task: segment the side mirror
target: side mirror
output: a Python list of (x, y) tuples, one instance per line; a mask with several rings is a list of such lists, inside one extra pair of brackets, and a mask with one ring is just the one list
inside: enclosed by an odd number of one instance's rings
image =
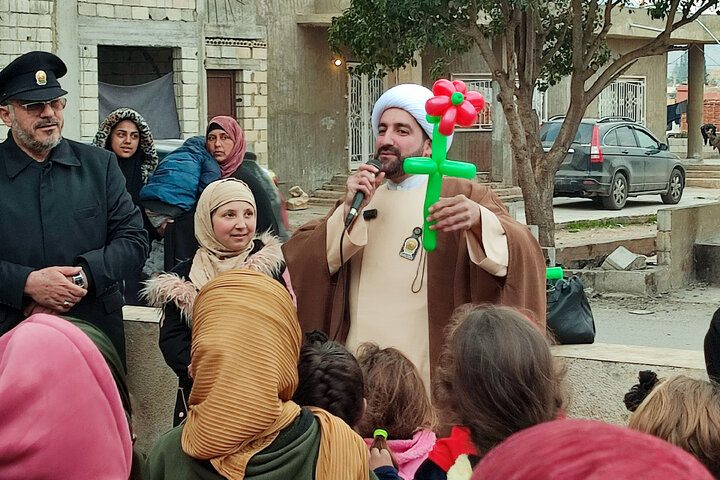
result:
[(659, 150), (664, 151), (670, 150), (668, 144), (664, 143), (659, 143)]

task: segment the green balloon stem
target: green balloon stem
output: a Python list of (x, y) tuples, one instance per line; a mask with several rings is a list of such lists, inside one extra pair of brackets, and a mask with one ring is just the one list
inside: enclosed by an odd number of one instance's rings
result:
[(563, 277), (563, 272), (562, 267), (550, 267), (546, 268), (546, 278), (549, 279), (562, 279)]
[[(423, 212), (423, 248), (429, 252), (435, 250), (437, 243), (437, 231), (429, 229), (433, 222), (429, 223), (427, 219), (430, 214), (429, 208), (439, 200), (442, 187), (442, 181), (443, 175), (471, 179), (477, 174), (475, 165), (463, 162), (447, 160), (447, 137), (439, 133), (439, 117), (433, 117), (427, 116), (428, 120), (435, 124), (433, 132), (431, 157), (414, 157), (405, 159), (403, 166), (406, 173), (411, 174), (428, 174), (428, 181)], [(432, 122), (430, 118), (437, 118), (438, 122)]]

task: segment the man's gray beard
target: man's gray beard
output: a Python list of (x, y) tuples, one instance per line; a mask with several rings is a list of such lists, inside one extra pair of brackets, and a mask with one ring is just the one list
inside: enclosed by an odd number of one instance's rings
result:
[(40, 141), (36, 140), (24, 130), (20, 127), (13, 114), (12, 119), (11, 130), (14, 137), (22, 142), (25, 147), (32, 152), (38, 154), (42, 154), (48, 152), (60, 144), (62, 137), (60, 134), (56, 140)]

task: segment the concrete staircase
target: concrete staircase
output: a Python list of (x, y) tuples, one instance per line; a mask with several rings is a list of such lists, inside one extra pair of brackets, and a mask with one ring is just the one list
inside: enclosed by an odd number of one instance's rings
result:
[(691, 164), (685, 163), (687, 176), (686, 181), (686, 186), (690, 187), (713, 188), (720, 189), (720, 163), (704, 164), (703, 163)]
[[(669, 151), (676, 154), (681, 158), (687, 158), (687, 137), (670, 137), (668, 139)], [(702, 151), (704, 159), (716, 159), (720, 158), (720, 153), (709, 145), (703, 145), (703, 149)]]
[[(325, 184), (319, 189), (313, 192), (309, 201), (309, 205), (332, 207), (344, 195), (348, 174), (335, 174), (329, 182)], [(510, 203), (518, 202), (522, 202), (522, 193), (520, 188), (516, 186), (509, 187), (497, 182), (489, 182), (487, 175), (480, 174), (476, 178), (477, 182), (487, 183), (506, 205)]]

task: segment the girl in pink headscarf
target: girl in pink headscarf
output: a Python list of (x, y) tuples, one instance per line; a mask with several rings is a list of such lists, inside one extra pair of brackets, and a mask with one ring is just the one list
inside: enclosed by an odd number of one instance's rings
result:
[(116, 385), (109, 368), (99, 350), (86, 334), (66, 320), (48, 314), (34, 314), (0, 338), (0, 457), (0, 478), (5, 480), (24, 479), (74, 479), (84, 478), (116, 480), (128, 479), (131, 470), (132, 446), (129, 425)]

